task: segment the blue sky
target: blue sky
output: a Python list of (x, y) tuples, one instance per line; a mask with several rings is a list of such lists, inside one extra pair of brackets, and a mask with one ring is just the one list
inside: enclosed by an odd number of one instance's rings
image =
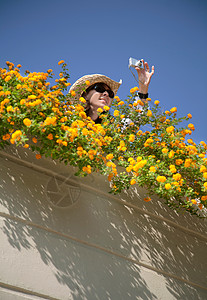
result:
[(70, 80), (71, 84), (82, 75), (96, 73), (104, 74), (118, 81), (122, 78), (123, 84), (119, 90), (118, 95), (123, 99), (127, 96), (131, 87), (135, 86), (136, 82), (128, 68), (128, 57), (144, 58), (150, 66), (155, 65), (155, 73), (152, 79), (149, 90), (150, 96), (153, 100), (160, 100), (163, 109), (169, 109), (176, 105), (178, 109), (178, 117), (191, 113), (193, 117), (192, 122), (196, 129), (192, 136), (196, 144), (203, 140), (207, 142), (207, 102), (206, 98), (207, 86), (207, 17), (207, 0), (159, 0), (155, 1), (125, 0), (98, 1), (40, 0), (31, 1), (25, 0), (0, 0), (0, 35), (1, 39), (0, 56), (0, 67), (4, 67), (7, 60), (23, 66), (22, 71), (27, 70), (41, 72), (51, 68), (58, 75), (60, 69), (57, 62), (63, 58), (68, 64), (71, 76)]

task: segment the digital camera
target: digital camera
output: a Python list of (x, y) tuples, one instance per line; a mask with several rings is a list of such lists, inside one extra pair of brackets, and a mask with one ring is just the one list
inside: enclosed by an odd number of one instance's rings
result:
[(140, 60), (135, 59), (131, 57), (129, 59), (129, 67), (139, 67), (140, 69), (144, 69), (144, 66), (142, 61)]

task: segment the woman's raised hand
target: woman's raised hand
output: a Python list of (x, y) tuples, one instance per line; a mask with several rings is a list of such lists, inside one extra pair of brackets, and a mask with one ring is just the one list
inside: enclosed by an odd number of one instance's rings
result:
[(151, 71), (150, 73), (150, 69), (148, 64), (146, 61), (145, 63), (143, 59), (142, 60), (144, 68), (135, 67), (136, 71), (137, 70), (139, 81), (139, 92), (144, 94), (148, 93), (148, 87), (151, 80), (151, 78), (154, 73), (154, 66), (152, 66)]

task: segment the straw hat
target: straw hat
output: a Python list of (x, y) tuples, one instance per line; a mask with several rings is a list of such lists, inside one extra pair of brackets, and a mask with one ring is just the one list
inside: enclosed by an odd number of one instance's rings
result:
[[(108, 85), (114, 93), (116, 96), (118, 89), (122, 83), (122, 80), (119, 81), (121, 82), (117, 82), (104, 75), (98, 74), (92, 74), (90, 75), (86, 75), (78, 79), (71, 87), (69, 92), (74, 91), (75, 91), (77, 96), (75, 97), (80, 97), (84, 90), (85, 90), (95, 83), (102, 82)], [(89, 81), (91, 83), (88, 85), (86, 85), (85, 81)]]

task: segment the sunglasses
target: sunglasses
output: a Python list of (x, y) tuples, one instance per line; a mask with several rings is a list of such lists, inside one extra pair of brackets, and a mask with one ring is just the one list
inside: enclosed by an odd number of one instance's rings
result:
[(109, 97), (113, 99), (114, 97), (114, 93), (111, 89), (106, 87), (106, 86), (101, 83), (99, 83), (95, 84), (96, 85), (90, 87), (90, 90), (94, 90), (100, 93), (104, 93), (106, 91), (108, 93)]

